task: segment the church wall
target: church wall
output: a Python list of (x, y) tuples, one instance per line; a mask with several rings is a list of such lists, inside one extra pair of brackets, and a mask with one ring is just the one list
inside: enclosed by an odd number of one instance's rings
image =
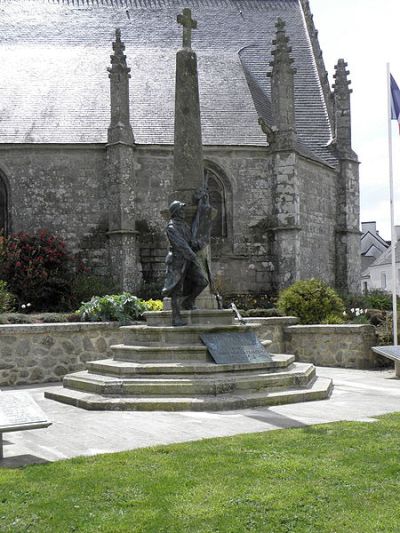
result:
[(142, 270), (143, 281), (146, 287), (146, 296), (154, 296), (158, 294), (163, 282), (165, 267), (165, 261), (168, 245), (164, 229), (167, 223), (167, 213), (163, 216), (161, 212), (168, 208), (168, 198), (172, 184), (173, 168), (173, 152), (172, 147), (154, 147), (138, 146), (135, 153), (136, 171), (136, 228), (139, 232), (139, 254)]
[[(227, 237), (212, 240), (213, 270), (220, 288), (225, 292), (265, 292), (271, 290), (271, 261), (269, 237), (266, 230), (272, 210), (271, 194), (272, 158), (262, 149), (241, 149), (204, 147), (205, 164), (218, 174), (224, 186), (227, 223)], [(142, 264), (144, 279), (149, 280), (153, 277), (162, 277), (167, 244), (164, 234), (165, 220), (159, 211), (168, 207), (168, 196), (172, 186), (173, 166), (173, 153), (170, 147), (152, 147), (138, 146), (136, 151), (137, 209)]]
[(3, 145), (0, 149), (0, 167), (9, 183), (9, 196), (10, 228), (11, 232), (25, 231), (32, 232), (44, 228), (64, 238), (69, 250), (74, 253), (80, 251), (82, 256), (95, 273), (106, 276), (108, 270), (107, 263), (108, 259), (106, 234), (108, 222), (107, 217), (105, 181), (106, 156), (104, 147), (91, 145), (79, 146), (35, 145), (11, 146)]
[(270, 235), (267, 230), (270, 225), (272, 210), (271, 188), (272, 184), (272, 159), (263, 148), (247, 150), (205, 150), (204, 157), (217, 164), (225, 173), (231, 187), (232, 201), (227, 203), (228, 230), (228, 237), (224, 243), (216, 242), (213, 247), (214, 255), (214, 274), (224, 293), (263, 293), (271, 291), (271, 248)]
[(312, 277), (322, 279), (332, 286), (335, 286), (335, 246), (336, 218), (336, 183), (337, 177), (335, 171), (311, 161), (299, 157), (300, 209), (300, 224), (302, 229), (299, 233), (301, 254), (300, 269), (300, 279), (308, 279)]
[[(4, 145), (0, 147), (0, 169), (8, 179), (10, 191), (11, 231), (34, 231), (45, 227), (65, 239), (71, 252), (80, 252), (96, 273), (107, 275), (108, 269), (107, 231), (108, 227), (105, 147), (99, 145), (71, 146), (28, 145), (16, 147)], [(204, 160), (219, 176), (224, 185), (227, 223), (227, 237), (213, 239), (213, 269), (219, 289), (226, 293), (267, 293), (274, 289), (273, 273), (277, 260), (273, 255), (273, 205), (271, 193), (273, 174), (273, 159), (263, 148), (245, 149), (204, 147)], [(300, 244), (301, 254), (299, 278), (319, 277), (334, 285), (335, 279), (336, 177), (335, 171), (299, 156), (298, 167), (300, 190)], [(160, 212), (167, 208), (173, 173), (173, 147), (153, 147), (137, 146), (135, 153), (136, 181), (136, 216), (143, 276), (146, 282), (162, 283), (167, 243), (164, 232), (166, 220)]]

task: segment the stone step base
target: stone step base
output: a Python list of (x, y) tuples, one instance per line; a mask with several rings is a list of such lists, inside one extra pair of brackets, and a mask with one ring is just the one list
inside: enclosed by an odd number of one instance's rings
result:
[(121, 411), (125, 410), (156, 411), (208, 411), (227, 410), (269, 406), (308, 401), (320, 400), (328, 398), (332, 390), (332, 380), (317, 377), (304, 388), (300, 387), (276, 391), (248, 392), (241, 392), (237, 394), (230, 394), (214, 396), (184, 397), (148, 397), (144, 396), (136, 397), (132, 396), (126, 397), (108, 397), (91, 393), (59, 387), (45, 393), (46, 398), (89, 410), (114, 410)]
[[(158, 343), (154, 344), (138, 345), (131, 345), (123, 344), (111, 346), (113, 357), (116, 361), (132, 361), (136, 362), (153, 361), (164, 361), (171, 359), (176, 362), (185, 361), (196, 361), (211, 362), (213, 360), (209, 354), (205, 345), (199, 342), (194, 344), (183, 344), (177, 345), (169, 344), (159, 345)], [(272, 341), (266, 340), (260, 341), (266, 349)]]
[(206, 346), (203, 344), (159, 345), (131, 345), (121, 344), (111, 346), (114, 360), (126, 362), (165, 361), (169, 360), (180, 361), (193, 360), (202, 361), (212, 361), (211, 357), (208, 353)]
[(85, 371), (73, 373), (65, 376), (62, 382), (65, 388), (106, 395), (182, 396), (205, 395), (213, 395), (229, 393), (236, 393), (240, 391), (257, 391), (265, 389), (272, 390), (306, 385), (315, 378), (315, 365), (304, 363), (293, 363), (290, 368), (270, 372), (269, 369), (261, 370), (248, 369), (233, 373), (229, 372), (216, 375), (205, 375), (187, 374), (183, 375), (171, 374), (164, 374), (139, 376), (124, 378), (109, 375), (95, 374)]
[(112, 375), (122, 377), (127, 377), (138, 374), (142, 375), (157, 374), (208, 374), (251, 370), (268, 369), (271, 371), (287, 367), (293, 363), (295, 359), (294, 355), (279, 354), (271, 355), (271, 361), (259, 363), (245, 364), (241, 363), (227, 364), (216, 364), (213, 362), (193, 360), (188, 360), (168, 362), (166, 358), (162, 361), (131, 362), (122, 360), (109, 359), (93, 361), (87, 363), (87, 370), (91, 373), (96, 373), (104, 375)]
[[(182, 318), (186, 321), (188, 325), (232, 325), (234, 320), (234, 315), (232, 310), (200, 309), (189, 311), (181, 311)], [(158, 311), (156, 312), (145, 312), (144, 317), (148, 326), (172, 326), (172, 311)]]
[(136, 325), (127, 326), (123, 326), (119, 329), (123, 336), (123, 343), (127, 345), (134, 345), (138, 344), (145, 345), (158, 345), (173, 344), (177, 345), (184, 344), (197, 344), (202, 345), (200, 334), (204, 333), (223, 332), (245, 332), (252, 331), (256, 333), (260, 326), (258, 323), (245, 325), (239, 324), (215, 325), (210, 324), (202, 325), (190, 325), (181, 327)]

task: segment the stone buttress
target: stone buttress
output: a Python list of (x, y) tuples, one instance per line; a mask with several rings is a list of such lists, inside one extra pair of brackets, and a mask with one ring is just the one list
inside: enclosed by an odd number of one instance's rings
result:
[(300, 218), (299, 181), (296, 149), (297, 141), (294, 89), (294, 75), (297, 71), (292, 67), (293, 60), (290, 56), (291, 48), (288, 44), (289, 40), (285, 32), (285, 23), (279, 18), (276, 24), (276, 37), (273, 41), (275, 48), (272, 52), (274, 59), (269, 63), (273, 70), (266, 75), (271, 78), (271, 95), (273, 119), (275, 130), (273, 140), (270, 145), (274, 160), (273, 184), (272, 188), (274, 229), (275, 285), (278, 290), (296, 281), (296, 276), (300, 269), (298, 263), (300, 256)]
[(115, 41), (113, 47), (114, 52), (111, 56), (111, 66), (108, 70), (110, 81), (111, 113), (111, 120), (108, 132), (107, 155), (109, 196), (109, 228), (108, 232), (111, 276), (118, 287), (135, 292), (139, 289), (141, 281), (141, 272), (139, 260), (138, 239), (138, 233), (135, 228), (135, 144), (129, 116), (129, 83), (130, 73), (124, 53), (125, 46), (121, 40), (121, 32), (117, 28)]
[(351, 122), (350, 95), (352, 91), (349, 87), (347, 64), (343, 59), (339, 59), (338, 63), (335, 68), (334, 98), (335, 108), (335, 134), (334, 145), (339, 161), (339, 172), (337, 182), (337, 215), (336, 238), (336, 288), (346, 292), (355, 293), (359, 292), (360, 268), (359, 194), (359, 164), (357, 156), (352, 149), (351, 140)]

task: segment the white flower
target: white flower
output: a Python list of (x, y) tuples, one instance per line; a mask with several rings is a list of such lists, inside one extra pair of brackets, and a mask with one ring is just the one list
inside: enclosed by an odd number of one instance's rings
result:
[(29, 303), (28, 302), (27, 307), (31, 307), (31, 303)]
[(26, 307), (25, 303), (24, 305), (23, 303), (21, 306), (22, 309), (25, 309)]

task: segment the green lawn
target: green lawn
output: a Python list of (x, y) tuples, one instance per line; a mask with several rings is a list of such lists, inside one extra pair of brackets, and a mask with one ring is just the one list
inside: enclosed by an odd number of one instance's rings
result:
[(0, 532), (105, 532), (109, 533), (216, 532), (242, 533), (246, 532), (363, 533), (400, 532), (400, 414), (384, 416), (377, 423), (340, 423), (210, 440), (65, 461), (13, 470), (0, 469)]

